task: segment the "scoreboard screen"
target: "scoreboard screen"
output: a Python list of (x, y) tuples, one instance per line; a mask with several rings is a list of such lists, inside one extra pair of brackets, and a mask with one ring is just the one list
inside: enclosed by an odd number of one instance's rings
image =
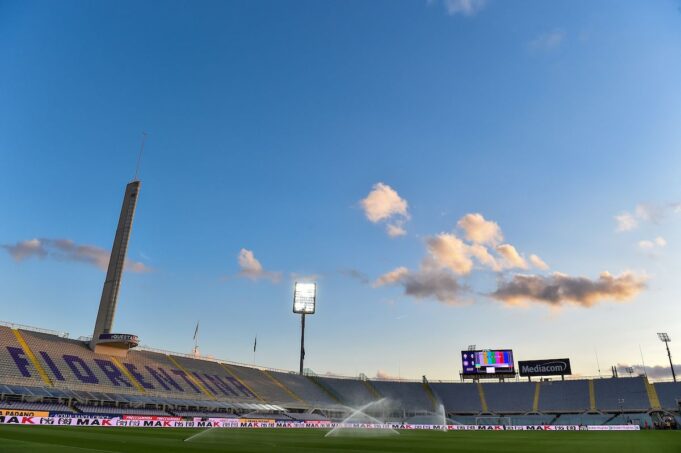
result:
[(515, 374), (513, 355), (512, 350), (505, 349), (501, 350), (488, 350), (466, 351), (461, 351), (462, 359), (462, 367), (464, 375), (479, 375), (502, 374)]

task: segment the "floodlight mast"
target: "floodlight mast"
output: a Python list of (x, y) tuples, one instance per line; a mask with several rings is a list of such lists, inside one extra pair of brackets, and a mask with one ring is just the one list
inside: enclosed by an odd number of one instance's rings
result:
[(670, 368), (672, 373), (673, 381), (677, 382), (670, 350), (668, 344), (671, 340), (668, 334), (666, 333), (658, 333), (658, 337), (661, 341), (665, 343), (667, 351), (670, 364)]
[(300, 355), (299, 374), (303, 376), (305, 351), (304, 345), (305, 323), (305, 314), (314, 314), (316, 302), (316, 283), (310, 283), (296, 282), (294, 288), (293, 312), (301, 315), (301, 338)]

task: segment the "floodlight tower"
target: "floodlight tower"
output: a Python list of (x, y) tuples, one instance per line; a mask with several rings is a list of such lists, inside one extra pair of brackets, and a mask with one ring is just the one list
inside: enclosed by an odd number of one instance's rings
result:
[(293, 312), (301, 315), (301, 337), (300, 360), (299, 374), (303, 376), (303, 368), (305, 353), (304, 344), (305, 322), (305, 314), (315, 314), (316, 296), (316, 283), (295, 282), (294, 293)]
[(665, 343), (669, 359), (670, 365), (671, 370), (673, 378), (673, 381), (676, 382), (676, 377), (674, 369), (671, 355), (670, 350), (668, 344), (671, 341), (669, 335), (666, 333), (657, 333), (658, 337), (661, 341)]

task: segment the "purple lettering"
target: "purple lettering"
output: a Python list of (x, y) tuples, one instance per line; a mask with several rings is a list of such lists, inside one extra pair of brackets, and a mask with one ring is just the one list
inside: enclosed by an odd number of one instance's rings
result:
[(246, 396), (254, 398), (257, 397), (252, 392), (239, 381), (236, 378), (232, 377), (227, 377), (226, 379), (235, 387), (238, 389)]
[(105, 360), (98, 359), (94, 359), (94, 360), (107, 377), (115, 386), (120, 386), (119, 382), (123, 384), (127, 387), (132, 387), (132, 385), (123, 375), (120, 369), (117, 368), (112, 362)]
[(210, 386), (197, 372), (192, 372), (192, 373), (203, 385), (207, 390), (214, 394), (217, 394), (217, 392), (212, 388)]
[(219, 389), (226, 395), (230, 396), (239, 396), (228, 384), (222, 381), (220, 377), (216, 375), (212, 376), (205, 374), (206, 378), (208, 379)]
[(201, 392), (198, 387), (195, 386), (188, 377), (186, 373), (184, 371), (175, 369), (171, 369), (170, 371), (175, 374), (179, 376), (197, 393), (201, 393)]
[(64, 381), (65, 380), (61, 372), (56, 366), (56, 365), (47, 352), (41, 351), (39, 352), (45, 362), (52, 372), (55, 378), (60, 381)]
[(79, 357), (71, 355), (63, 355), (62, 357), (73, 373), (75, 377), (79, 380), (84, 383), (98, 384), (99, 382), (96, 376), (83, 360)]
[(153, 385), (149, 383), (144, 380), (144, 376), (139, 373), (134, 365), (129, 363), (123, 363), (123, 364), (131, 375), (139, 382), (141, 386), (147, 389), (156, 389)]
[(32, 377), (28, 369), (29, 361), (25, 357), (25, 353), (23, 349), (9, 346), (7, 346), (7, 350), (13, 359), (17, 367), (21, 373), (25, 377)]
[(164, 369), (159, 367), (158, 371), (148, 366), (144, 366), (148, 371), (159, 383), (164, 389), (170, 391), (170, 387), (166, 384), (170, 385), (180, 392), (184, 391), (168, 374)]

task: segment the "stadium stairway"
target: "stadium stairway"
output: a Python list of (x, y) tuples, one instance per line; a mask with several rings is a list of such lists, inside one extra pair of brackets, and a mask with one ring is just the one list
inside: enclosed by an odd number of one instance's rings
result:
[(435, 411), (437, 410), (440, 403), (439, 403), (438, 399), (435, 394), (428, 381), (424, 376), (422, 384), (424, 390), (428, 398), (431, 402), (433, 410)]
[(588, 381), (589, 395), (589, 412), (595, 413), (597, 411), (596, 406), (596, 402), (595, 387), (593, 379), (589, 379)]
[(534, 398), (533, 396), (532, 412), (537, 413), (539, 410), (539, 406), (540, 394), (541, 386), (539, 381), (535, 385)]
[(361, 379), (364, 384), (367, 388), (367, 389), (374, 399), (379, 400), (383, 398), (383, 396), (381, 393), (372, 382), (367, 379)]
[(116, 357), (110, 356), (112, 362), (140, 393), (145, 393), (145, 389), (135, 377), (131, 374), (129, 370), (122, 365), (122, 364)]
[(186, 373), (188, 379), (206, 395), (210, 399), (216, 400), (214, 395), (208, 391), (204, 385), (188, 370), (180, 364), (178, 360), (176, 360), (172, 355), (167, 355), (168, 359), (179, 369)]
[(476, 382), (479, 397), (482, 410), (482, 413), (489, 413), (489, 411), (485, 395), (483, 386), (480, 382)]
[(307, 378), (316, 385), (334, 401), (340, 404), (345, 404), (343, 398), (334, 390), (329, 386), (325, 385), (317, 376), (311, 375), (306, 375)]
[(643, 378), (647, 394), (649, 400), (650, 406), (653, 410), (661, 410), (661, 405), (655, 386), (649, 382), (647, 376)]
[(43, 382), (49, 387), (53, 387), (53, 382), (49, 377), (45, 370), (41, 365), (37, 358), (18, 329), (12, 329), (12, 332), (21, 346), (25, 353), (28, 358), (35, 368)]
[(234, 378), (250, 391), (250, 392), (254, 394), (259, 401), (266, 402), (259, 394), (254, 391), (252, 387), (247, 384), (236, 372), (235, 368), (223, 363), (219, 363), (228, 373), (228, 374)]
[(289, 388), (282, 382), (277, 379), (267, 370), (261, 370), (273, 383), (279, 387), (284, 391), (294, 400), (298, 401), (304, 405), (308, 405), (306, 401), (305, 401), (298, 395)]

